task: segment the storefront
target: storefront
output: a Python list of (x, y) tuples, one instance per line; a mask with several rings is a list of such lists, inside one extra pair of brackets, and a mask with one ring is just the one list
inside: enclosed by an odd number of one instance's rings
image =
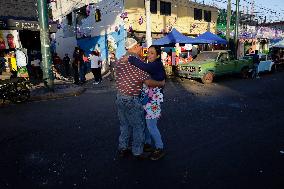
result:
[[(40, 29), (39, 25), (37, 21), (31, 21), (11, 19), (0, 19), (0, 55), (4, 57), (7, 61), (5, 67), (8, 72), (12, 70), (13, 64), (15, 61), (15, 52), (16, 48), (22, 48), (24, 53), (28, 56), (28, 62), (30, 62), (30, 57), (35, 55), (36, 56), (40, 56), (41, 45), (40, 40)], [(52, 33), (57, 31), (57, 24), (50, 24), (50, 32)]]
[[(0, 49), (5, 49), (24, 48), (32, 51), (33, 50), (40, 51), (40, 34), (39, 30), (40, 30), (38, 22), (36, 21), (17, 20), (13, 19), (8, 19), (6, 20), (0, 20)], [(49, 25), (50, 32), (53, 33), (57, 31), (57, 24), (55, 23)]]

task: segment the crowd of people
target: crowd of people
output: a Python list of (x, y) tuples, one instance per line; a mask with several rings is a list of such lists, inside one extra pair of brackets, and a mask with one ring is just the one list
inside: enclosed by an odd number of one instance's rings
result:
[[(95, 50), (91, 52), (90, 56), (86, 56), (84, 50), (76, 46), (73, 53), (73, 57), (71, 57), (66, 53), (62, 59), (57, 53), (53, 53), (51, 58), (53, 75), (54, 75), (55, 79), (68, 80), (74, 80), (74, 84), (82, 84), (86, 82), (86, 75), (90, 70), (93, 73), (95, 80), (94, 84), (98, 84), (102, 82), (101, 67), (102, 69), (102, 60), (100, 56), (99, 50)], [(43, 78), (43, 67), (41, 58), (40, 53), (36, 54), (28, 54), (22, 49), (18, 48), (7, 52), (3, 51), (0, 51), (0, 76), (4, 72), (11, 74), (10, 78), (21, 77), (29, 77), (30, 80), (38, 81), (41, 82)], [(115, 58), (115, 53), (113, 57)], [(111, 57), (111, 62), (113, 62)], [(114, 79), (114, 75), (112, 78)]]

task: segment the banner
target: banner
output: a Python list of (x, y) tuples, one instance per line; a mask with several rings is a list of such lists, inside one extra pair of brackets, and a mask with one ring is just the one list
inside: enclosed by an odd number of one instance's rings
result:
[(14, 30), (0, 30), (0, 50), (3, 49), (10, 49), (19, 48), (21, 43), (20, 43), (18, 31)]

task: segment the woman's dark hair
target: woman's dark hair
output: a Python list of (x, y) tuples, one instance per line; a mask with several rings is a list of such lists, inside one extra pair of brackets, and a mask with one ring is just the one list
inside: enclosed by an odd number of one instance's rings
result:
[(154, 48), (157, 54), (157, 56), (160, 56), (156, 59), (159, 61), (161, 61), (161, 47), (153, 45), (152, 45), (147, 49), (152, 48)]
[[(157, 56), (160, 56), (156, 59), (159, 61), (161, 61), (161, 51), (162, 53), (161, 47), (153, 45), (152, 45), (147, 49), (152, 48), (154, 48), (157, 54)], [(163, 65), (163, 70), (165, 78), (166, 80), (167, 78), (166, 72), (164, 67)]]

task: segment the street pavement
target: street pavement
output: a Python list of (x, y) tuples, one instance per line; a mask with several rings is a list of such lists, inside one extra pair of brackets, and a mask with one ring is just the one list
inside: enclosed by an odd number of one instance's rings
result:
[(250, 80), (244, 80), (234, 76), (218, 78), (213, 84), (204, 85), (197, 81), (174, 79), (168, 79), (165, 89), (165, 101), (163, 105), (163, 115), (158, 124), (165, 144), (167, 155), (159, 161), (138, 161), (132, 158), (120, 159), (117, 155), (117, 141), (119, 133), (119, 122), (116, 114), (115, 97), (115, 84), (105, 78), (101, 85), (93, 85), (91, 81), (84, 85), (85, 92), (79, 96), (50, 100), (44, 100), (14, 105), (10, 105), (0, 108), (0, 189), (42, 188), (51, 189), (62, 189), (81, 188), (85, 189), (116, 188), (179, 188), (230, 189), (235, 188), (280, 189), (284, 188), (284, 131), (283, 127), (284, 115), (284, 72), (277, 72), (273, 74), (262, 74), (260, 79)]

